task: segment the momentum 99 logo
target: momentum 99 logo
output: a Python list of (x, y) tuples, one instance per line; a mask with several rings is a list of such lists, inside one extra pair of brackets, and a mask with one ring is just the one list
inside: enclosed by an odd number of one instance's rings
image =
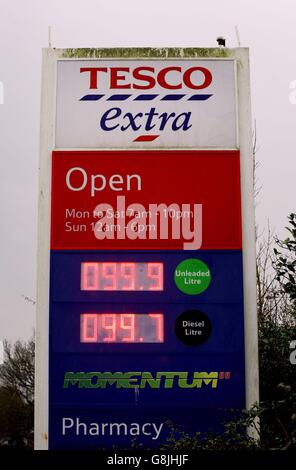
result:
[(103, 148), (152, 147), (167, 146), (176, 148), (180, 146), (197, 147), (236, 147), (235, 102), (234, 84), (235, 80), (234, 62), (230, 60), (213, 61), (207, 60), (178, 60), (166, 61), (134, 60), (124, 61), (97, 60), (93, 61), (60, 61), (58, 65), (58, 80), (56, 145), (61, 148)]

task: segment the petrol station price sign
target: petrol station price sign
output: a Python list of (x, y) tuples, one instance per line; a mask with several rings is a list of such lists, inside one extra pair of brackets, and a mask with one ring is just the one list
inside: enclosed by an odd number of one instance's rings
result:
[[(116, 423), (127, 407), (126, 423), (147, 419), (152, 416), (155, 423), (164, 423), (166, 416), (193, 429), (188, 415), (184, 423), (183, 411), (186, 406), (198, 415), (201, 408), (209, 408), (208, 414), (213, 421), (218, 407), (244, 406), (243, 315), (241, 240), (240, 176), (239, 154), (237, 150), (218, 151), (178, 150), (65, 151), (55, 150), (52, 155), (51, 290), (51, 324), (52, 346), (51, 369), (56, 375), (50, 389), (52, 404), (52, 426), (60, 422), (60, 438), (52, 446), (59, 448), (62, 441), (69, 447), (82, 437), (75, 423), (89, 423), (93, 413), (111, 417)], [(112, 445), (113, 436), (101, 438), (103, 445)], [(126, 442), (129, 435), (117, 436), (119, 442)], [(194, 381), (201, 373), (205, 380)], [(66, 403), (64, 409), (54, 403)], [(90, 439), (87, 447), (98, 441)], [(57, 436), (54, 426), (52, 434)]]
[(168, 420), (190, 433), (221, 428), (231, 408), (243, 409), (246, 405), (241, 170), (241, 152), (238, 146), (236, 60), (110, 60), (57, 60), (55, 140), (49, 156), (51, 164), (48, 379), (48, 428), (50, 449), (89, 449), (129, 446), (134, 438), (145, 447), (158, 446), (165, 441), (169, 433)]

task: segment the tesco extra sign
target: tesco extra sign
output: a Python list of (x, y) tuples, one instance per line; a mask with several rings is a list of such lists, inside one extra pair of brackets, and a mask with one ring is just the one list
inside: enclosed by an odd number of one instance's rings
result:
[(235, 63), (231, 60), (180, 60), (146, 60), (62, 60), (58, 62), (57, 77), (56, 138), (56, 148), (202, 148), (233, 148), (237, 146), (236, 123), (236, 104)]

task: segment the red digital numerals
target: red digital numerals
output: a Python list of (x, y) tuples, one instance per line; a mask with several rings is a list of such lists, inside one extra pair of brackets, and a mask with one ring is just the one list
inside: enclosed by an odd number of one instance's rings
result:
[(144, 314), (124, 313), (83, 313), (81, 316), (80, 342), (85, 343), (163, 343), (164, 339), (164, 329), (163, 314), (157, 313)]
[(86, 291), (163, 291), (163, 263), (153, 262), (144, 263), (124, 262), (85, 262), (81, 264), (81, 290)]

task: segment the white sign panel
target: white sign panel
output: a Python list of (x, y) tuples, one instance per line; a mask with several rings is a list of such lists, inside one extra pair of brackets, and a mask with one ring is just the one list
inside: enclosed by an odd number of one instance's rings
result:
[(235, 65), (233, 60), (179, 60), (59, 60), (57, 70), (56, 137), (56, 148), (214, 148), (237, 148)]

